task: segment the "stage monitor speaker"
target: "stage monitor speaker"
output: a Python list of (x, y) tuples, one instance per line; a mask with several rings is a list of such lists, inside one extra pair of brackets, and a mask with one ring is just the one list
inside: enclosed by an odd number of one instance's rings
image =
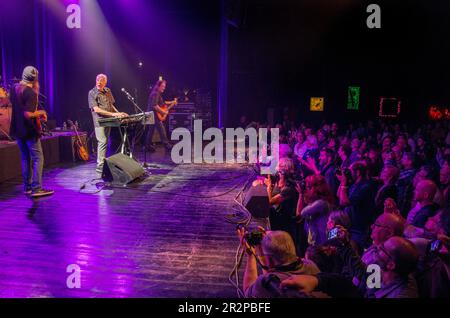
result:
[(243, 204), (253, 217), (258, 218), (266, 218), (269, 216), (270, 208), (267, 192), (267, 189), (265, 185), (258, 185), (256, 186), (252, 186), (247, 192), (245, 196)]
[(102, 177), (104, 181), (111, 182), (115, 184), (125, 185), (129, 183), (142, 176), (145, 172), (143, 168), (140, 164), (130, 157), (120, 153), (105, 159), (105, 163), (103, 168)]

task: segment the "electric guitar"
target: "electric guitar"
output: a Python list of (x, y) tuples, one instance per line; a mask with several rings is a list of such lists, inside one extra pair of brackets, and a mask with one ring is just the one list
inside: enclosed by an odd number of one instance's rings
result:
[(80, 159), (84, 161), (88, 161), (89, 159), (89, 154), (82, 142), (78, 132), (77, 129), (76, 125), (70, 120), (68, 120), (68, 124), (72, 127), (76, 134), (76, 138), (77, 137), (74, 144), (76, 151)]
[(163, 122), (167, 119), (169, 110), (178, 104), (178, 99), (176, 98), (172, 101), (168, 102), (168, 105), (166, 104), (162, 106), (158, 106), (164, 111), (168, 113), (166, 114), (161, 114), (160, 112), (156, 112), (158, 119), (162, 122)]

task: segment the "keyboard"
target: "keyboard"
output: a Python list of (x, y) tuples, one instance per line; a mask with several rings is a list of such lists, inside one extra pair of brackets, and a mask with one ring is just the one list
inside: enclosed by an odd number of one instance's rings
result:
[(100, 127), (119, 127), (126, 126), (134, 124), (151, 125), (155, 125), (154, 111), (149, 112), (141, 113), (119, 118), (115, 117), (101, 118), (98, 121)]

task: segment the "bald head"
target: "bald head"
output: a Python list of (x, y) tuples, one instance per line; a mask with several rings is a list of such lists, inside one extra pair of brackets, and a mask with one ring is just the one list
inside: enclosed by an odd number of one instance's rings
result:
[(415, 200), (419, 202), (432, 202), (435, 196), (437, 191), (437, 187), (435, 183), (433, 181), (429, 180), (421, 180), (417, 185), (415, 191)]
[(406, 277), (416, 269), (417, 263), (419, 258), (419, 254), (414, 244), (408, 240), (402, 237), (394, 236), (389, 239), (384, 243), (384, 247), (395, 264), (394, 272), (403, 277)]
[(404, 231), (404, 225), (405, 223), (402, 217), (392, 213), (384, 213), (378, 217), (372, 226), (371, 238), (376, 246), (381, 244), (390, 238), (394, 236), (402, 236)]
[(377, 222), (392, 230), (392, 235), (395, 236), (402, 236), (404, 231), (404, 219), (401, 217), (397, 215), (390, 213), (384, 213), (378, 217)]

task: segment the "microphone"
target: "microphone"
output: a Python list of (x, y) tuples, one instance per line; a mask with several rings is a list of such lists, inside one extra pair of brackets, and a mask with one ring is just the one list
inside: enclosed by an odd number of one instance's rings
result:
[(134, 100), (134, 97), (124, 88), (122, 88), (121, 91), (127, 95), (127, 97), (131, 99), (132, 100)]

